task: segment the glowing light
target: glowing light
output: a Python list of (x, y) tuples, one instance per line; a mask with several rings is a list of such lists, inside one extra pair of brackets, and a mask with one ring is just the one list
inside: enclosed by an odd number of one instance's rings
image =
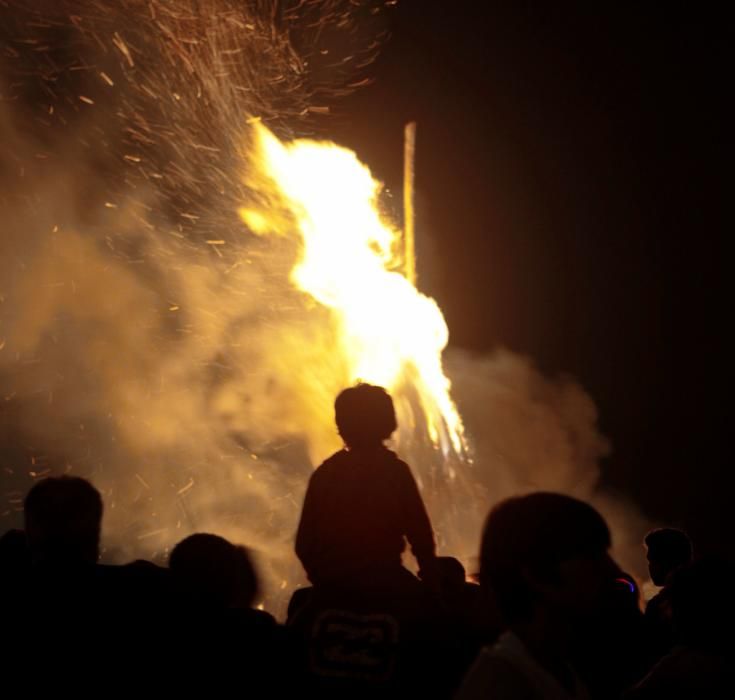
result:
[(276, 233), (286, 235), (295, 228), (302, 240), (301, 256), (291, 271), (291, 281), (320, 304), (332, 310), (338, 325), (341, 351), (348, 364), (351, 383), (360, 380), (381, 385), (396, 393), (406, 386), (414, 388), (426, 419), (429, 438), (447, 454), (462, 455), (465, 450), (463, 424), (450, 395), (450, 382), (442, 369), (442, 352), (448, 341), (448, 329), (436, 301), (419, 292), (401, 271), (406, 267), (400, 251), (401, 232), (383, 218), (377, 206), (381, 185), (354, 153), (332, 143), (301, 139), (283, 144), (261, 122), (253, 125), (255, 140), (253, 163), (258, 191), (279, 200), (293, 218), (285, 223), (264, 208), (242, 208), (241, 217), (255, 234)]
[(615, 582), (623, 585), (623, 586), (627, 587), (631, 594), (636, 592), (635, 586), (632, 582), (627, 579), (623, 578), (615, 578)]

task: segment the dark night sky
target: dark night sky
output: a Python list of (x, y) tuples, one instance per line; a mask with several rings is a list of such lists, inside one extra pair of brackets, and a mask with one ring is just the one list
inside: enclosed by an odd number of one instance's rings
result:
[(375, 83), (339, 105), (331, 135), (356, 150), (390, 186), (400, 193), (403, 123), (418, 120), (417, 186), (419, 201), (419, 268), (424, 290), (436, 297), (447, 314), (453, 345), (487, 352), (500, 344), (533, 357), (546, 373), (568, 372), (578, 378), (599, 405), (602, 429), (613, 441), (614, 452), (603, 468), (606, 483), (633, 498), (654, 520), (686, 526), (701, 549), (728, 547), (724, 522), (731, 498), (722, 483), (730, 454), (726, 422), (729, 394), (726, 369), (731, 358), (723, 339), (731, 320), (726, 268), (724, 191), (730, 163), (724, 102), (730, 83), (726, 20), (718, 11), (687, 5), (686, 10), (613, 6), (604, 10), (589, 4), (559, 8), (557, 3), (488, 3), (471, 0), (403, 0), (393, 11), (393, 36), (373, 70)]

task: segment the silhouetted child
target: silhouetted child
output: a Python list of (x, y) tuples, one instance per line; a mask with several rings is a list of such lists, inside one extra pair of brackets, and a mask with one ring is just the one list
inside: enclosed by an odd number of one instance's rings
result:
[[(346, 446), (319, 466), (310, 477), (296, 538), (296, 551), (314, 588), (293, 604), (289, 627), (303, 642), (303, 686), (308, 697), (410, 697), (429, 694), (436, 697), (438, 688), (450, 689), (451, 673), (447, 675), (446, 632), (438, 613), (439, 603), (428, 591), (438, 592), (439, 585), (432, 527), (410, 468), (383, 444), (398, 428), (392, 399), (383, 388), (360, 383), (341, 392), (335, 403), (336, 425)], [(402, 554), (408, 541), (421, 569), (422, 582), (402, 566)]]
[(383, 388), (364, 383), (342, 391), (335, 401), (336, 424), (345, 446), (315, 470), (309, 481), (296, 538), (296, 553), (315, 587), (359, 588), (367, 586), (409, 586), (418, 581), (401, 565), (401, 556), (407, 539), (426, 580), (433, 580), (436, 569), (433, 530), (410, 468), (383, 444), (398, 427), (392, 399)]

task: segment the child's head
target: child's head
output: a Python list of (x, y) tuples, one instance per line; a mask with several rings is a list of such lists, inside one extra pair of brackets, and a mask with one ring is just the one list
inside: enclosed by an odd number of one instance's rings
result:
[(335, 402), (335, 418), (339, 433), (347, 446), (353, 448), (378, 446), (391, 436), (397, 427), (394, 405), (390, 395), (381, 387), (361, 383), (340, 392)]

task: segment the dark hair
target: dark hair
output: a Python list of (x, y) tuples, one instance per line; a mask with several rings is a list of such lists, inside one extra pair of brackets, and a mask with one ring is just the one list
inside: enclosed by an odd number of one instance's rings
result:
[(47, 478), (35, 484), (27, 494), (24, 505), (25, 528), (31, 553), (34, 557), (45, 556), (80, 558), (90, 561), (96, 561), (98, 557), (103, 504), (100, 493), (88, 480), (79, 477), (62, 476)]
[(448, 556), (441, 556), (436, 558), (436, 562), (439, 578), (442, 582), (442, 586), (450, 590), (454, 590), (461, 589), (466, 582), (466, 572), (464, 567), (458, 559)]
[(680, 564), (688, 563), (692, 557), (692, 544), (690, 538), (683, 530), (672, 528), (662, 528), (649, 531), (644, 540), (648, 550), (648, 558), (652, 560), (663, 560)]
[(172, 551), (169, 558), (169, 568), (188, 593), (206, 605), (230, 607), (249, 607), (253, 602), (258, 592), (257, 576), (247, 549), (242, 546), (236, 546), (220, 536), (204, 533), (197, 533), (186, 538), (177, 544)]
[(355, 386), (343, 390), (338, 396), (335, 402), (335, 418), (340, 435), (349, 447), (369, 446), (381, 443), (390, 437), (397, 427), (394, 405), (390, 396), (384, 388), (364, 383), (360, 383)]
[(609, 530), (603, 518), (593, 507), (577, 499), (557, 493), (538, 492), (505, 500), (495, 506), (488, 515), (482, 536), (480, 581), (482, 585), (490, 588), (507, 624), (522, 619), (532, 610), (532, 593), (525, 580), (524, 572), (531, 571), (543, 576), (552, 574), (561, 562), (571, 559), (595, 556), (609, 548), (611, 543)]

